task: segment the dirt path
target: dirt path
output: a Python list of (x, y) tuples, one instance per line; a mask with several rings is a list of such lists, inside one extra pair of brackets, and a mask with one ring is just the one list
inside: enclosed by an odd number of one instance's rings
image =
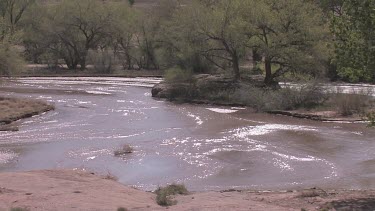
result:
[[(124, 186), (115, 181), (94, 175), (94, 174), (86, 172), (69, 170), (45, 170), (41, 171), (10, 173), (4, 173), (0, 174), (0, 210), (6, 210), (17, 207), (26, 208), (32, 210), (116, 210), (120, 207), (124, 207), (128, 210), (165, 210), (165, 207), (161, 207), (155, 203), (155, 194), (134, 189), (134, 188)], [(279, 192), (230, 191), (193, 193), (186, 196), (178, 196), (174, 198), (179, 203), (167, 209), (172, 210), (247, 210), (287, 211), (292, 210), (300, 211), (302, 208), (306, 210), (321, 210), (325, 208), (332, 208), (326, 210), (336, 210), (340, 211), (347, 210), (370, 211), (375, 210), (375, 191), (325, 191), (318, 189), (310, 189), (301, 191)]]

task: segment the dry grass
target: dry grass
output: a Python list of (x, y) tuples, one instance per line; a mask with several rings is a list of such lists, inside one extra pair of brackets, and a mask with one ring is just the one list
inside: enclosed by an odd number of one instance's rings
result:
[(171, 206), (177, 204), (177, 201), (171, 199), (170, 197), (174, 195), (180, 194), (181, 195), (186, 195), (189, 193), (185, 186), (183, 185), (176, 184), (172, 184), (165, 187), (159, 187), (155, 192), (157, 196), (156, 199), (157, 204), (163, 206)]
[(0, 97), (0, 125), (3, 124), (9, 124), (13, 122), (14, 121), (24, 118), (30, 117), (44, 112), (49, 111), (54, 109), (54, 106), (42, 101), (38, 100), (27, 99), (9, 98)]
[(371, 110), (371, 109), (375, 104), (374, 98), (373, 98), (371, 90), (352, 90), (348, 93), (344, 94), (339, 90), (331, 94), (331, 98), (330, 103), (332, 107), (336, 107), (337, 111), (343, 116), (347, 116), (358, 115), (362, 116), (364, 115)]
[(102, 177), (105, 179), (114, 181), (118, 181), (118, 177), (113, 174), (109, 171), (107, 171), (107, 174)]
[(122, 156), (124, 155), (133, 153), (134, 149), (130, 145), (126, 144), (120, 149), (115, 151), (114, 150), (114, 155), (117, 156)]

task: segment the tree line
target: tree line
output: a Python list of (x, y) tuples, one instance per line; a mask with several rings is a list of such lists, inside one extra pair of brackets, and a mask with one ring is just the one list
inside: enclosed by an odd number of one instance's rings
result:
[(272, 85), (278, 77), (285, 75), (304, 74), (316, 76), (323, 75), (355, 82), (375, 82), (375, 2), (371, 0), (196, 0), (189, 1), (162, 0), (155, 6), (147, 8), (136, 8), (137, 0), (132, 1), (72, 0), (1, 0), (0, 5), (0, 73), (4, 75), (20, 68), (22, 58), (30, 63), (42, 63), (53, 67), (64, 63), (69, 70), (85, 70), (89, 64), (95, 66), (98, 71), (111, 73), (114, 65), (120, 64), (125, 69), (142, 69), (153, 70), (177, 67), (183, 70), (195, 72), (220, 71), (231, 73), (236, 80), (240, 80), (244, 72), (259, 70), (264, 73), (266, 85)]

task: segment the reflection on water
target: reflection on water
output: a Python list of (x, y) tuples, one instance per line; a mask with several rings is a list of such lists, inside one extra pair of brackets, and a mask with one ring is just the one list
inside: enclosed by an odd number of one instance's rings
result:
[[(0, 132), (0, 171), (18, 171), (55, 168), (81, 168), (104, 173), (110, 172), (119, 178), (120, 182), (149, 190), (170, 182), (183, 182), (192, 190), (240, 188), (267, 189), (283, 189), (292, 187), (331, 186), (346, 188), (375, 188), (375, 152), (374, 130), (366, 128), (364, 124), (343, 124), (323, 123), (286, 117), (252, 113), (246, 109), (170, 103), (150, 98), (150, 87), (161, 80), (156, 78), (131, 78), (26, 78), (4, 84), (0, 88), (0, 93), (4, 95), (28, 97), (42, 99), (55, 104), (57, 109), (46, 114), (20, 121), (20, 132)], [(134, 147), (134, 153), (121, 157), (113, 157), (113, 152), (127, 143)]]

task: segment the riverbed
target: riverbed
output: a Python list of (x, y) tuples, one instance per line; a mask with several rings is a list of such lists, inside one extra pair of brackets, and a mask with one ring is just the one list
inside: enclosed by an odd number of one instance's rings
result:
[[(274, 190), (313, 187), (348, 189), (375, 189), (375, 130), (366, 127), (364, 123), (349, 124), (344, 122), (340, 123), (328, 123), (267, 114), (253, 113), (250, 109), (204, 105), (178, 104), (151, 98), (152, 85), (160, 82), (159, 78), (120, 78), (90, 77), (66, 78), (24, 78), (3, 83), (0, 88), (1, 95), (41, 99), (55, 104), (57, 110), (18, 122), (20, 132), (0, 132), (0, 172), (46, 169), (84, 169), (102, 174), (109, 174), (118, 178), (119, 182), (146, 190), (153, 190), (160, 186), (174, 182), (183, 183), (191, 190), (201, 191), (206, 190), (241, 189)], [(119, 157), (114, 157), (114, 152), (125, 144), (130, 144), (134, 149), (134, 153)]]

